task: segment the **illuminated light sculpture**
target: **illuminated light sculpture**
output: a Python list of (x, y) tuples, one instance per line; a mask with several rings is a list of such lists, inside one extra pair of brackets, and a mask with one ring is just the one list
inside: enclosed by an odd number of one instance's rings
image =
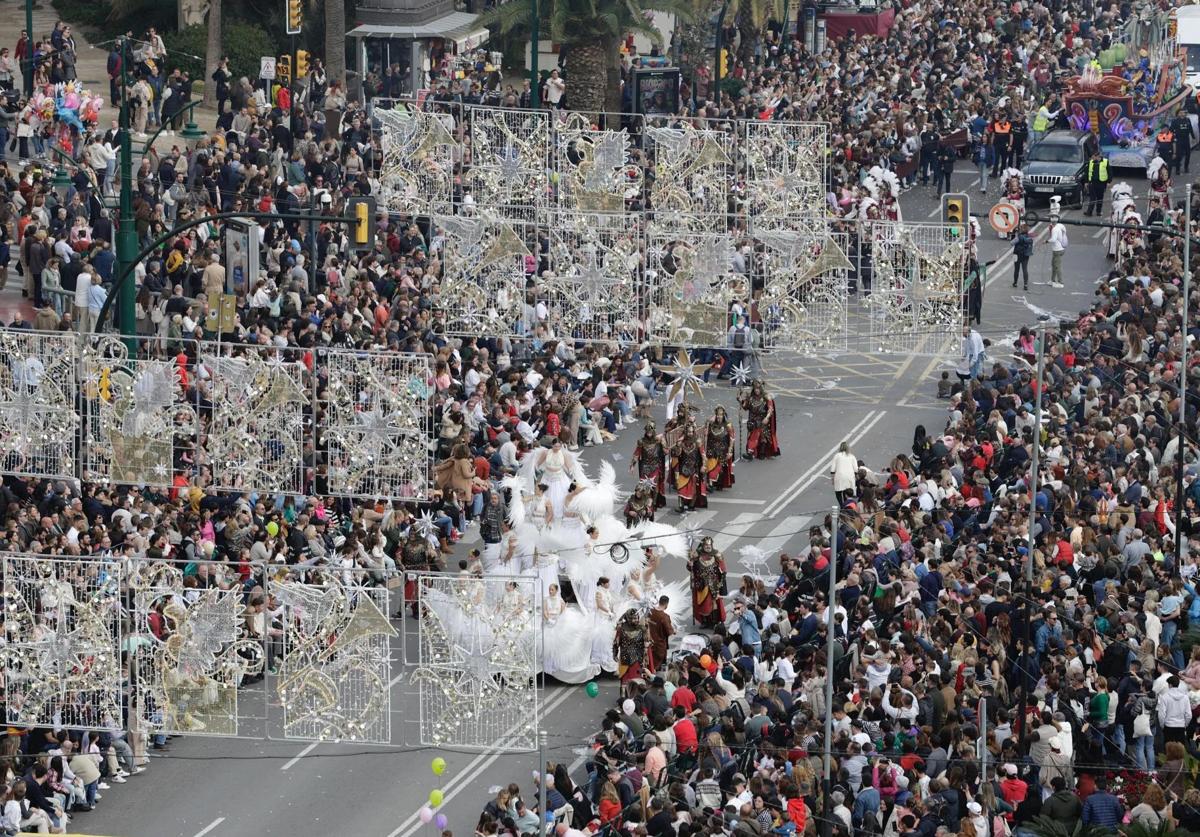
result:
[(640, 238), (635, 216), (620, 214), (614, 215), (563, 211), (549, 230), (551, 275), (543, 278), (551, 317), (550, 323), (557, 335), (585, 340), (631, 339), (637, 334), (639, 305), (638, 278), (640, 267)]
[[(142, 728), (157, 733), (232, 736), (240, 734), (239, 689), (245, 677), (262, 673), (266, 660), (262, 641), (244, 634), (245, 612), (241, 588), (190, 590), (184, 587), (182, 571), (165, 562), (136, 561), (127, 579), (133, 596), (133, 627), (139, 640), (130, 647), (136, 695), (131, 708), (136, 708)], [(161, 614), (166, 637), (160, 639), (152, 629), (151, 620), (155, 613)], [(211, 573), (229, 572), (226, 563), (206, 563)]]
[(0, 332), (0, 473), (53, 478), (75, 477), (76, 466), (75, 447), (77, 416), (75, 408), (77, 343), (74, 334), (49, 333), (7, 329)]
[(963, 292), (966, 267), (966, 248), (947, 225), (877, 222), (869, 226), (865, 237), (870, 243), (874, 273), (872, 293), (868, 300), (871, 311), (871, 351), (914, 353), (925, 347), (930, 353), (942, 353), (959, 335), (963, 320)]
[(388, 588), (359, 586), (354, 578), (344, 582), (340, 575), (327, 575), (321, 583), (303, 583), (291, 579), (273, 580), (269, 587), (294, 617), (286, 622), (284, 642), (288, 651), (275, 678), (275, 694), (283, 708), (283, 738), (291, 739), (391, 744), (390, 639), (398, 634), (388, 620)]
[(763, 280), (763, 291), (758, 300), (758, 309), (765, 323), (764, 344), (771, 348), (787, 348), (806, 354), (845, 350), (849, 327), (848, 318), (849, 276), (853, 266), (847, 254), (848, 238), (845, 233), (811, 232), (798, 225), (799, 229), (755, 229), (756, 255)]
[(327, 382), (319, 397), (324, 419), (319, 430), (328, 455), (328, 490), (331, 495), (367, 499), (387, 498), (421, 500), (429, 497), (431, 490), (431, 451), (427, 443), (432, 420), (428, 394), (432, 373), (430, 356), (422, 354), (322, 349), (319, 361), (327, 370)]
[(475, 206), (491, 211), (504, 218), (531, 223), (544, 222), (549, 206), (549, 183), (551, 118), (548, 112), (486, 108), (472, 108), (468, 112), (470, 166), (464, 171), (463, 192), (470, 195)]
[(92, 559), (68, 559), (7, 553), (0, 555), (4, 609), (5, 644), (0, 649), (8, 723), (17, 726), (43, 726), (61, 729), (94, 729), (119, 728), (122, 722), (122, 677), (120, 651), (122, 569), (119, 564)]
[(393, 109), (376, 108), (373, 115), (380, 123), (380, 138), (383, 155), (379, 179), (381, 202), (396, 211), (424, 214), (450, 212), (452, 200), (454, 169), (460, 143), (456, 136), (458, 128), (454, 113), (462, 114), (452, 102), (441, 105), (454, 107), (451, 113), (425, 111), (410, 103), (402, 103)]
[(747, 300), (749, 295), (749, 277), (733, 271), (733, 241), (729, 234), (668, 230), (652, 226), (647, 235), (648, 262), (645, 277), (644, 299), (647, 307), (646, 318), (650, 339), (678, 346), (710, 347), (727, 345), (728, 313), (730, 304), (734, 299)]
[[(559, 209), (591, 212), (622, 213), (626, 211), (627, 201), (641, 198), (644, 181), (644, 171), (633, 159), (633, 139), (629, 131), (598, 129), (588, 115), (573, 112), (565, 114), (553, 127), (553, 170), (551, 177)], [(630, 114), (629, 119), (640, 126), (640, 116)]]
[(539, 705), (537, 681), (541, 620), (537, 578), (510, 576), (491, 576), (486, 579), (416, 573), (422, 604), (419, 622), (419, 660), (413, 679), (418, 685), (420, 701), (420, 741), (427, 746), (485, 749), (500, 745), (512, 750), (536, 749)]

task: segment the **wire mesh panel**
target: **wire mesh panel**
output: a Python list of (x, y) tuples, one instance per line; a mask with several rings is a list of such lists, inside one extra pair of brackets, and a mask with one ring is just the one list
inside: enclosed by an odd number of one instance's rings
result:
[(325, 450), (328, 494), (367, 499), (379, 498), (425, 500), (430, 494), (431, 451), (428, 443), (431, 424), (430, 403), (432, 372), (430, 355), (420, 354), (323, 349), (318, 359), (323, 378), (318, 398), (320, 410), (318, 446)]
[(738, 180), (738, 133), (734, 121), (690, 119), (646, 125), (646, 149), (653, 161), (653, 177), (648, 189), (649, 209), (653, 211), (655, 221), (668, 227), (710, 231), (727, 220), (734, 185)]
[[(124, 642), (130, 658), (133, 692), (130, 709), (139, 719), (140, 728), (154, 734), (177, 734), (227, 736), (243, 735), (244, 705), (238, 700), (248, 677), (261, 675), (266, 664), (265, 631), (256, 636), (248, 629), (241, 580), (229, 563), (198, 561), (194, 573), (207, 587), (186, 585), (184, 572), (164, 561), (137, 560), (130, 562), (127, 578), (130, 600), (130, 634)], [(261, 579), (261, 564), (250, 570)]]
[(125, 343), (114, 337), (104, 335), (89, 339), (83, 348), (81, 367), (84, 426), (83, 479), (170, 488), (175, 473), (190, 473), (194, 462), (198, 423), (195, 400), (187, 395), (182, 369), (175, 362), (129, 358)]
[(286, 739), (391, 743), (391, 662), (390, 639), (398, 634), (387, 618), (389, 591), (386, 587), (363, 586), (361, 575), (311, 574), (305, 582), (293, 577), (272, 580), (268, 590), (284, 607), (283, 659), (274, 678), (274, 692), (282, 711), (282, 737)]
[(203, 343), (198, 356), (208, 374), (203, 386), (212, 410), (197, 410), (201, 423), (201, 443), (211, 469), (213, 488), (274, 494), (302, 494), (305, 490), (305, 443), (313, 439), (306, 422), (311, 412), (311, 390), (303, 363), (290, 359), (284, 350), (271, 346), (248, 346), (223, 343)]
[(848, 316), (849, 276), (852, 266), (848, 256), (849, 241), (846, 233), (815, 232), (802, 221), (794, 227), (754, 228), (755, 270), (762, 278), (762, 292), (758, 299), (758, 308), (764, 322), (764, 343), (767, 347), (788, 348), (804, 354), (845, 350), (848, 337)]
[(476, 207), (502, 217), (529, 222), (542, 221), (549, 206), (548, 170), (550, 163), (550, 117), (547, 112), (474, 107), (468, 110), (470, 149), (469, 165), (464, 171), (464, 193), (469, 194)]
[(501, 745), (510, 750), (533, 750), (537, 745), (539, 699), (536, 681), (541, 625), (537, 578), (493, 575), (485, 579), (420, 573), (419, 659), (414, 678), (419, 687), (421, 744), (428, 746), (485, 749)]
[(734, 240), (729, 234), (671, 230), (651, 225), (647, 233), (647, 264), (645, 274), (644, 299), (647, 306), (648, 338), (678, 346), (721, 347), (727, 346), (730, 308), (734, 300), (748, 300), (750, 287), (749, 276), (734, 271)]
[(5, 701), (9, 725), (80, 729), (119, 728), (122, 722), (120, 641), (122, 572), (119, 564), (93, 559), (67, 559), (7, 553), (0, 555), (6, 644), (2, 647)]
[(455, 165), (462, 160), (461, 141), (458, 134), (462, 113), (460, 105), (453, 104), (454, 112), (435, 112), (421, 109), (412, 101), (394, 100), (389, 108), (374, 108), (373, 117), (379, 126), (381, 147), (383, 156), (380, 174), (380, 198), (391, 210), (423, 214), (451, 212)]
[(879, 222), (867, 226), (863, 245), (869, 245), (873, 278), (871, 295), (868, 299), (871, 329), (871, 351), (911, 353), (923, 346), (943, 346), (962, 326), (962, 299), (966, 262), (966, 252), (963, 242), (952, 234), (953, 225)]
[(77, 337), (70, 333), (48, 333), (17, 329), (2, 329), (0, 333), (0, 462), (0, 473), (53, 478), (75, 477), (76, 467), (77, 415), (75, 409), (76, 383)]
[(623, 212), (634, 203), (640, 205), (644, 182), (644, 171), (636, 156), (642, 128), (641, 116), (636, 114), (588, 114), (558, 111), (554, 122), (552, 183), (559, 209), (615, 213)]
[(638, 330), (639, 290), (638, 276), (641, 262), (641, 249), (637, 216), (622, 213), (614, 214), (560, 211), (549, 231), (551, 275), (543, 282), (549, 297), (550, 322), (556, 334), (583, 340), (633, 339)]
[(512, 336), (523, 334), (522, 319), (526, 280), (526, 260), (537, 252), (538, 229), (536, 225), (492, 217), (434, 216), (434, 222), (445, 243), (444, 272), (440, 287), (440, 303), (445, 314), (447, 333), (477, 336), (482, 334)]
[(825, 123), (772, 121), (745, 121), (741, 150), (745, 163), (745, 188), (748, 213), (756, 223), (765, 224), (803, 216), (819, 216), (824, 213), (829, 139), (829, 126)]

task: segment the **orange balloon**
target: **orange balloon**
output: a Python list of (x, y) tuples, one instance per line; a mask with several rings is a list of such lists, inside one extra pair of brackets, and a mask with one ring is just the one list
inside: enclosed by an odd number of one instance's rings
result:
[(712, 663), (712, 658), (707, 654), (705, 654), (700, 657), (700, 664), (705, 668), (710, 667)]

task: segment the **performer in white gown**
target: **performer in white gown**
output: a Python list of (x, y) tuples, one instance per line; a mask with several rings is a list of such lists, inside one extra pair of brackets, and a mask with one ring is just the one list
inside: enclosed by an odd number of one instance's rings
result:
[(536, 465), (541, 474), (541, 484), (546, 485), (546, 492), (550, 499), (554, 517), (561, 517), (564, 513), (567, 495), (570, 489), (573, 474), (576, 468), (574, 457), (564, 449), (560, 441), (556, 439), (548, 450), (544, 450), (537, 454)]
[[(613, 644), (618, 616), (632, 608), (640, 612), (666, 590), (671, 601), (670, 614), (682, 630), (685, 624), (681, 610), (690, 602), (685, 581), (676, 592), (672, 585), (661, 586), (654, 572), (659, 559), (668, 555), (681, 559), (687, 556), (687, 541), (674, 526), (646, 521), (630, 529), (617, 517), (623, 505), (614, 470), (608, 462), (601, 466), (599, 479), (592, 482), (570, 454), (559, 446), (527, 456), (518, 475), (505, 478), (503, 485), (512, 495), (507, 505), (509, 528), (493, 561), (479, 570), (484, 577), (472, 579), (471, 600), (483, 595), (492, 609), (488, 614), (466, 618), (463, 605), (449, 597), (425, 596), (423, 603), (434, 610), (451, 631), (467, 635), (475, 630), (474, 620), (510, 620), (517, 612), (533, 622), (526, 627), (539, 651), (542, 672), (563, 682), (579, 683), (596, 676), (601, 669), (615, 671)], [(563, 600), (560, 577), (568, 578), (577, 598), (574, 604)], [(512, 576), (530, 579), (512, 584)], [(470, 611), (480, 613), (477, 603)]]

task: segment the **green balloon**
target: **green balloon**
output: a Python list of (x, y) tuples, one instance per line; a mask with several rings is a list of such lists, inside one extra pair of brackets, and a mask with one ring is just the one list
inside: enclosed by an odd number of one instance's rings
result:
[(593, 681), (588, 683), (585, 688), (587, 695), (591, 698), (595, 698), (598, 696), (600, 689), (597, 683)]
[(439, 756), (434, 758), (431, 763), (431, 770), (436, 775), (440, 775), (446, 770), (446, 764), (445, 759)]
[(269, 535), (273, 537), (277, 536), (279, 532), (279, 525), (275, 521), (271, 521), (266, 524), (266, 529)]
[(429, 801), (435, 808), (441, 806), (444, 799), (443, 791), (439, 789), (434, 789), (429, 794)]

